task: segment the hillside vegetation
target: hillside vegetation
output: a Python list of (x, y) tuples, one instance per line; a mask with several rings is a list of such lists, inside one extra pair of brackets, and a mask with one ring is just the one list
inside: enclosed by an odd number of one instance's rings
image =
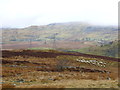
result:
[(3, 49), (25, 49), (29, 48), (36, 49), (40, 49), (49, 48), (53, 49), (54, 48), (61, 49), (65, 49), (69, 50), (76, 51), (83, 53), (99, 55), (114, 57), (118, 57), (118, 46), (117, 42), (118, 38), (118, 31), (117, 27), (113, 26), (100, 26), (92, 25), (87, 23), (77, 22), (69, 22), (67, 23), (54, 23), (46, 25), (36, 26), (32, 26), (24, 28), (3, 28), (2, 36), (2, 40), (1, 44), (3, 45)]
[(2, 63), (2, 84), (3, 88), (118, 88), (118, 63), (116, 60), (116, 59), (103, 58), (87, 56), (80, 54), (67, 52), (52, 50), (3, 50), (2, 53), (2, 58), (3, 56)]
[(53, 40), (54, 36), (54, 34), (56, 34), (57, 32), (56, 39), (57, 40), (63, 40), (72, 41), (70, 40), (75, 41), (112, 41), (117, 39), (118, 34), (117, 27), (109, 26), (96, 26), (85, 23), (77, 22), (71, 22), (69, 23), (55, 23), (46, 25), (38, 26), (30, 26), (30, 27), (14, 29), (15, 28), (11, 29), (13, 28), (6, 29), (4, 28), (2, 33), (3, 37), (3, 42), (6, 43), (12, 41), (30, 41), (28, 40), (35, 41), (43, 41), (48, 40), (46, 41)]
[(70, 50), (73, 51), (74, 51), (83, 53), (96, 55), (105, 56), (113, 57), (120, 58), (119, 54), (120, 50), (119, 48), (120, 46), (120, 41), (115, 41), (110, 44), (103, 45), (94, 47), (83, 48), (75, 50)]

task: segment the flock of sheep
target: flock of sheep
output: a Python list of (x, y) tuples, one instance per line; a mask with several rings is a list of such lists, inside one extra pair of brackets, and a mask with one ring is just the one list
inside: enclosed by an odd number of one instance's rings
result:
[(77, 62), (86, 63), (98, 66), (102, 67), (106, 67), (106, 63), (101, 61), (94, 60), (90, 60), (80, 59), (76, 59)]

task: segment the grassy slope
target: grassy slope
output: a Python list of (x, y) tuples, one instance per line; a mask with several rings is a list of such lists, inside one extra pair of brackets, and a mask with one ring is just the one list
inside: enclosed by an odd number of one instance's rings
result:
[(71, 50), (73, 51), (77, 51), (78, 52), (90, 54), (97, 55), (106, 56), (113, 57), (117, 57), (118, 58), (119, 56), (120, 59), (120, 56), (118, 54), (119, 51), (120, 53), (120, 49), (117, 47), (120, 47), (120, 41), (118, 42), (116, 41), (111, 44), (108, 44), (103, 46), (99, 46), (87, 48), (78, 49), (76, 50)]
[[(117, 62), (112, 61), (110, 60), (94, 58), (85, 57), (81, 56), (63, 55), (61, 55), (67, 52), (62, 52), (51, 50), (13, 50), (11, 51), (4, 51), (3, 54), (3, 62), (2, 75), (4, 84), (3, 85), (4, 88), (8, 87), (15, 88), (117, 88), (117, 83), (118, 85), (117, 78), (117, 74), (118, 76), (117, 69)], [(106, 70), (112, 72), (110, 73), (90, 72), (70, 71), (65, 69), (65, 70), (58, 72), (60, 71), (52, 71), (55, 69), (59, 70), (58, 65), (60, 68), (61, 64), (63, 66), (67, 66), (82, 67), (91, 69)], [(106, 63), (106, 67), (102, 67), (95, 65), (86, 63), (78, 62), (77, 63), (76, 59), (93, 60), (101, 61)], [(14, 67), (10, 65), (17, 65), (17, 67)], [(106, 79), (110, 76), (110, 80)], [(43, 66), (43, 69), (38, 67)]]

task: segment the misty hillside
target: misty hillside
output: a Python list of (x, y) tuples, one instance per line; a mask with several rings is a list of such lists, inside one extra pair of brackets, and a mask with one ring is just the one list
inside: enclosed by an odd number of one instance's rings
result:
[(92, 25), (87, 23), (77, 22), (71, 22), (67, 23), (52, 23), (47, 25), (35, 26), (31, 26), (23, 28), (3, 28), (2, 31), (2, 40), (1, 44), (3, 44), (3, 49), (24, 49), (33, 48), (37, 49), (42, 48), (52, 48), (65, 49), (79, 52), (83, 53), (99, 55), (106, 56), (114, 57), (118, 57), (118, 42), (117, 44), (118, 36), (118, 31), (117, 27), (113, 26), (102, 26)]
[(3, 37), (3, 42), (6, 43), (10, 42), (11, 41), (30, 41), (28, 40), (37, 41), (42, 41), (46, 40), (48, 41), (53, 40), (55, 33), (56, 35), (56, 40), (73, 41), (92, 41), (99, 42), (97, 41), (101, 42), (108, 41), (113, 41), (117, 39), (118, 35), (117, 27), (109, 26), (99, 26), (91, 25), (87, 23), (75, 22), (71, 22), (69, 23), (54, 23), (46, 25), (36, 26), (32, 26), (24, 28), (20, 28), (16, 29), (17, 28), (12, 28), (6, 29), (4, 28), (2, 33)]

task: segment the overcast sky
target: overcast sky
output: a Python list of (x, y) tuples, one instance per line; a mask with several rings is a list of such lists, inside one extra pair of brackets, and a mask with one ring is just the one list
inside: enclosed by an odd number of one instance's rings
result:
[(99, 25), (118, 25), (118, 1), (120, 0), (0, 0), (0, 27), (26, 27), (32, 25), (42, 25), (51, 23), (68, 22), (80, 21), (81, 22), (86, 22)]

